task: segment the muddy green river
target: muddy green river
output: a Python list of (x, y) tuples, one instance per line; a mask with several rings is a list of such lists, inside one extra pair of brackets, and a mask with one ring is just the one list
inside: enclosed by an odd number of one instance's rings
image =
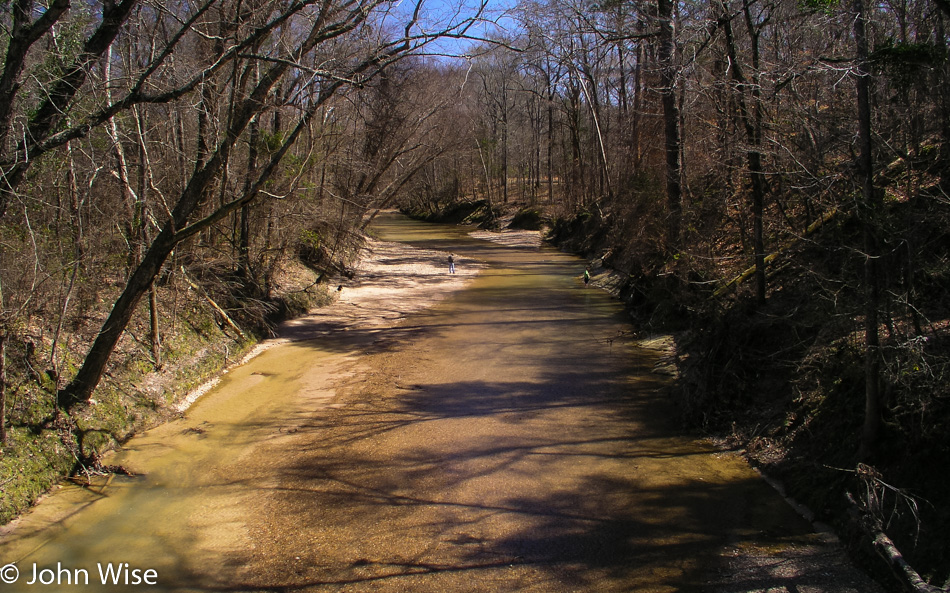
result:
[[(109, 460), (141, 474), (94, 488), (62, 487), (6, 532), (0, 542), (1, 591), (274, 591), (559, 592), (578, 591), (764, 591), (768, 587), (735, 569), (736, 555), (776, 558), (814, 542), (810, 527), (741, 460), (682, 434), (667, 395), (667, 379), (652, 372), (658, 353), (635, 346), (621, 306), (599, 290), (582, 287), (583, 261), (546, 247), (511, 247), (467, 237), (465, 230), (412, 222), (387, 214), (373, 226), (379, 238), (456, 253), (460, 268), (475, 260), (485, 267), (464, 290), (383, 328), (338, 330), (319, 339), (278, 345), (231, 372), (180, 419), (135, 438)], [(419, 278), (437, 290), (439, 276)]]

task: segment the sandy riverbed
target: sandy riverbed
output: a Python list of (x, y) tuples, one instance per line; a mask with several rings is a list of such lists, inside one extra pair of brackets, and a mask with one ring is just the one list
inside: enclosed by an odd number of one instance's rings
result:
[[(339, 332), (364, 331), (389, 327), (410, 314), (430, 307), (466, 286), (485, 266), (481, 262), (455, 255), (456, 273), (449, 273), (447, 252), (417, 248), (407, 244), (367, 239), (352, 279), (338, 278), (332, 285), (337, 287), (334, 301), (330, 304), (313, 310), (307, 315), (284, 322), (278, 330), (278, 337), (261, 342), (231, 368), (244, 364), (263, 352), (280, 344), (320, 338)], [(541, 245), (540, 233), (536, 231), (518, 231), (499, 233), (476, 231), (473, 236), (509, 245)], [(182, 413), (220, 381), (220, 377), (215, 377), (194, 390), (179, 402), (177, 409)]]
[[(70, 489), (55, 519), (56, 509), (32, 516), (32, 522), (74, 531), (12, 541), (52, 562), (67, 558), (78, 567), (109, 556), (117, 547), (162, 575), (164, 583), (254, 589), (290, 585), (309, 590), (346, 582), (361, 590), (405, 590), (416, 579), (420, 590), (489, 590), (472, 579), (496, 576), (520, 590), (561, 590), (563, 571), (589, 570), (600, 591), (617, 575), (633, 578), (636, 567), (663, 569), (648, 580), (703, 583), (703, 590), (741, 592), (780, 590), (849, 593), (878, 590), (851, 567), (838, 546), (802, 526), (788, 535), (776, 525), (801, 522), (735, 457), (665, 432), (651, 406), (664, 406), (662, 380), (645, 373), (635, 384), (639, 397), (612, 397), (607, 378), (627, 376), (612, 365), (621, 349), (592, 338), (581, 348), (563, 348), (577, 333), (537, 329), (550, 320), (560, 329), (573, 312), (594, 335), (616, 335), (596, 292), (571, 289), (575, 260), (546, 271), (564, 293), (541, 309), (522, 291), (493, 293), (507, 283), (535, 285), (540, 258), (514, 274), (486, 269), (475, 260), (456, 255), (458, 274), (448, 274), (447, 252), (422, 250), (404, 244), (370, 241), (353, 279), (344, 283), (334, 303), (284, 325), (279, 338), (261, 344), (252, 363), (227, 373), (220, 389), (178, 419), (130, 442), (118, 461), (148, 478), (115, 481), (107, 492)], [(498, 299), (489, 316), (452, 302), (403, 323), (406, 317), (454, 295), (471, 282), (478, 296)], [(499, 243), (532, 239), (508, 233), (496, 237)], [(605, 543), (609, 553), (591, 555), (589, 547)], [(603, 477), (592, 490), (586, 478), (590, 472)], [(567, 470), (556, 484), (551, 464)], [(570, 370), (584, 356), (583, 374)], [(600, 396), (583, 395), (593, 389), (607, 390)], [(9, 549), (6, 558), (28, 558)], [(616, 389), (632, 388), (622, 379)]]

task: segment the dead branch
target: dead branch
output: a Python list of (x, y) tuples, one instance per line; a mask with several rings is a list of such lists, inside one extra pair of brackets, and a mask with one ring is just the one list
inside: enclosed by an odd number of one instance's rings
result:
[[(807, 228), (803, 235), (782, 249), (765, 257), (765, 264), (769, 266), (778, 256), (817, 231), (826, 223), (834, 218), (838, 213), (838, 209), (832, 209), (824, 214)], [(737, 286), (750, 278), (754, 275), (756, 268), (752, 266), (713, 292), (713, 298), (719, 298), (731, 288)]]
[(905, 559), (893, 541), (887, 536), (879, 519), (856, 501), (852, 494), (848, 492), (846, 497), (852, 507), (852, 512), (856, 517), (857, 523), (868, 537), (876, 552), (885, 560), (900, 582), (909, 590), (915, 593), (947, 593), (948, 589), (934, 586), (927, 583)]
[(200, 286), (189, 278), (183, 265), (181, 271), (184, 279), (189, 285), (193, 289), (210, 304), (218, 314), (220, 314), (225, 322), (230, 327), (239, 335), (242, 340), (246, 341), (247, 337), (243, 332), (228, 315), (225, 310), (216, 303), (207, 292), (203, 290)]

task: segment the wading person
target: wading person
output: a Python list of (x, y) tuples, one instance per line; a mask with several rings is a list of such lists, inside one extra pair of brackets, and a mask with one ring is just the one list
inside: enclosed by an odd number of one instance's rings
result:
[(451, 255), (448, 256), (449, 273), (451, 274), (455, 274), (456, 272), (455, 268), (454, 257)]
[(588, 267), (584, 272), (583, 277), (585, 288), (587, 288), (589, 284), (590, 280), (590, 272)]

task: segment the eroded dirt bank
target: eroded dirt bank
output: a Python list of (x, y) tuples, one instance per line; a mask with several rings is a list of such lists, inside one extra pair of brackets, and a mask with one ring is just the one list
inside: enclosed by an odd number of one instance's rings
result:
[[(579, 259), (518, 242), (503, 248), (448, 228), (442, 234), (394, 219), (383, 237), (416, 242), (423, 250), (376, 242), (355, 282), (344, 285), (337, 305), (287, 326), (282, 340), (231, 372), (180, 419), (133, 440), (115, 459), (143, 476), (116, 480), (101, 490), (65, 490), (5, 535), (0, 561), (93, 570), (97, 563), (119, 561), (158, 571), (157, 590), (484, 591), (875, 591), (872, 586), (736, 457), (679, 435), (665, 393), (665, 378), (651, 373), (659, 353), (637, 347), (619, 305), (598, 291), (581, 287)], [(446, 252), (455, 253), (458, 274), (447, 274)]]

